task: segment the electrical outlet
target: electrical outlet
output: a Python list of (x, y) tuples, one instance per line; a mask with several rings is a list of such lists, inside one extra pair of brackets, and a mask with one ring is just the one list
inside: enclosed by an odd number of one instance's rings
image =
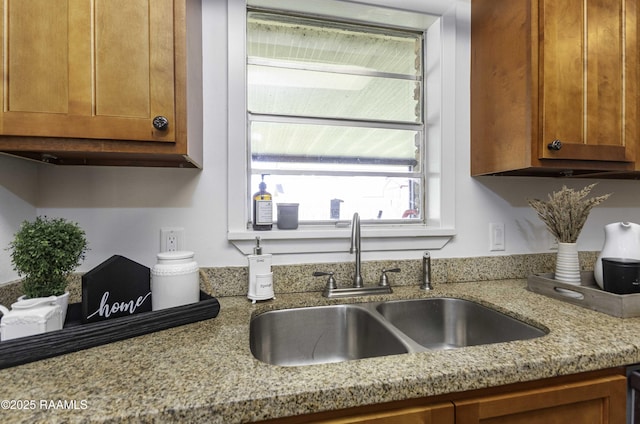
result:
[(160, 252), (177, 251), (184, 250), (184, 228), (178, 227), (163, 227), (160, 231)]
[(505, 232), (504, 223), (489, 223), (490, 237), (490, 251), (505, 251)]

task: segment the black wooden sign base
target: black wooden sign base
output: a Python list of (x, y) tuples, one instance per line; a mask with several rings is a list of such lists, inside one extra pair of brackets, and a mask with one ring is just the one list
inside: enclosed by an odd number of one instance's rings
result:
[(82, 303), (69, 304), (65, 327), (61, 330), (0, 342), (0, 369), (16, 366), (121, 340), (170, 328), (216, 317), (219, 313), (220, 307), (218, 300), (201, 291), (199, 302), (187, 305), (155, 311), (145, 312), (98, 322), (82, 324)]

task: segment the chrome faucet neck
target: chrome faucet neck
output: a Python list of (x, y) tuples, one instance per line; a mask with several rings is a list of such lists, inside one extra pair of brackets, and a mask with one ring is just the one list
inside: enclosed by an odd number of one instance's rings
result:
[(400, 268), (388, 269), (383, 269), (380, 279), (380, 283), (376, 286), (365, 287), (361, 273), (361, 233), (360, 218), (358, 213), (354, 213), (351, 224), (350, 253), (355, 255), (355, 273), (353, 279), (353, 283), (351, 287), (338, 288), (332, 272), (314, 272), (313, 275), (316, 276), (330, 275), (323, 293), (323, 297), (334, 298), (351, 297), (355, 296), (374, 295), (390, 294), (392, 291), (386, 272), (399, 272)]
[(355, 253), (355, 272), (353, 282), (353, 287), (358, 288), (363, 287), (363, 279), (361, 275), (361, 233), (360, 218), (358, 213), (356, 211), (353, 216), (351, 225), (352, 229), (351, 234), (351, 240), (350, 253)]

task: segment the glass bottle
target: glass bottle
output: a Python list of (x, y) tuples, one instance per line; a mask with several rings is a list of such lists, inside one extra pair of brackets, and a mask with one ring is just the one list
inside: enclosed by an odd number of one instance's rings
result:
[(253, 211), (252, 222), (254, 230), (272, 230), (273, 214), (273, 210), (272, 195), (266, 191), (266, 184), (264, 181), (264, 174), (259, 185), (259, 191), (254, 194), (252, 198), (253, 200)]

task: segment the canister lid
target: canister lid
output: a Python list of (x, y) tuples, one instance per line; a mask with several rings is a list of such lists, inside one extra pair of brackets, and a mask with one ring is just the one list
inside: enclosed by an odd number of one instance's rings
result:
[(178, 260), (189, 259), (194, 257), (194, 252), (190, 251), (170, 251), (166, 252), (162, 252), (157, 254), (157, 259), (162, 260)]

